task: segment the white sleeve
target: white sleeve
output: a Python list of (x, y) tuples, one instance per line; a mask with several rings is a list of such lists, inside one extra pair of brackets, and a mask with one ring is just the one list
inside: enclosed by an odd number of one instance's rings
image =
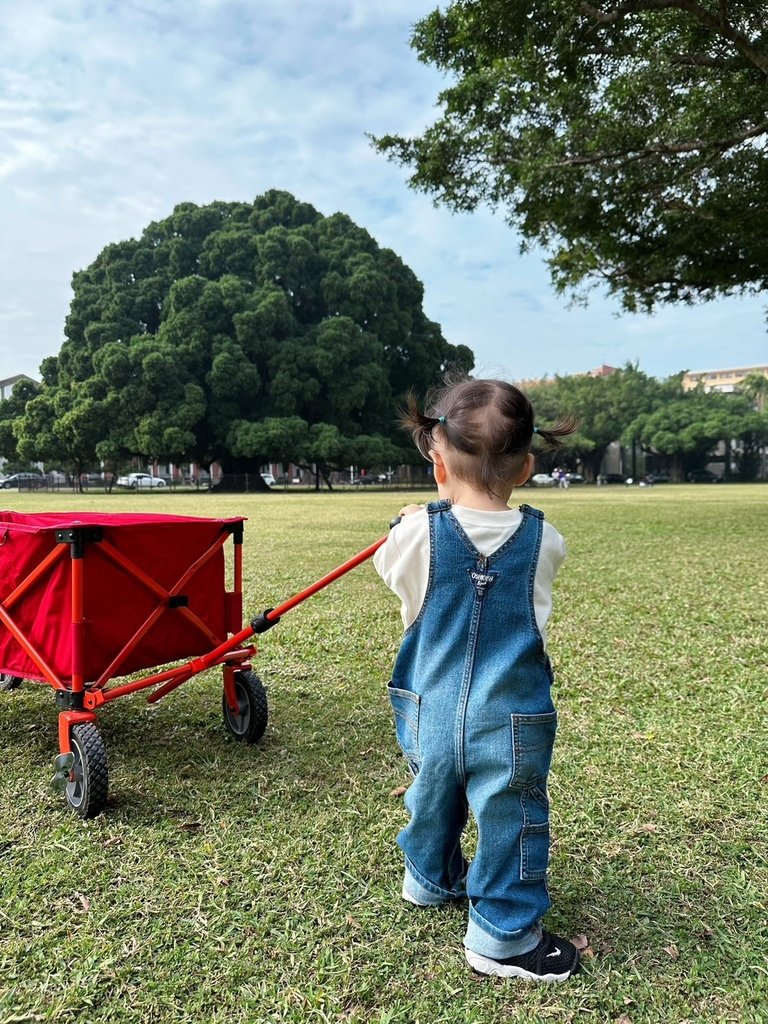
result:
[(566, 550), (563, 538), (552, 525), (544, 520), (540, 552), (534, 582), (534, 606), (537, 623), (546, 647), (546, 626), (552, 610), (552, 588), (556, 575), (566, 556)]
[(391, 530), (386, 542), (378, 549), (373, 558), (374, 566), (384, 582), (401, 600), (401, 614), (405, 629), (417, 618), (425, 597), (429, 574), (429, 533), (428, 516), (425, 509), (407, 515)]

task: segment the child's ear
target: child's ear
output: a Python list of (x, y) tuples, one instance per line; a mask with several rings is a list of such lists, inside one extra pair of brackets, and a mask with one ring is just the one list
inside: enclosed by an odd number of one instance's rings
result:
[(434, 450), (430, 450), (428, 454), (429, 454), (433, 464), (434, 477), (437, 484), (441, 485), (446, 482), (447, 476), (446, 467), (441, 454)]
[(530, 452), (526, 457), (526, 458), (519, 475), (516, 479), (514, 485), (516, 487), (523, 486), (531, 476), (534, 466), (534, 455)]

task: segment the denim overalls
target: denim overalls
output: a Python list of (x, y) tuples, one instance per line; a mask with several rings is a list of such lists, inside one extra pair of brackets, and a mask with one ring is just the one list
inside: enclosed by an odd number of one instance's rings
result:
[[(470, 906), (466, 946), (477, 953), (497, 958), (525, 952), (538, 942), (537, 922), (550, 906), (546, 883), (549, 842), (549, 812), (546, 787), (558, 718), (550, 694), (552, 672), (534, 615), (533, 588), (543, 526), (543, 513), (523, 504), (522, 522), (512, 537), (488, 558), (478, 553), (450, 510), (450, 500), (428, 504), (430, 568), (425, 600), (417, 618), (405, 632), (389, 688), (399, 743), (415, 777), (404, 798), (411, 819), (397, 839), (405, 855), (407, 889), (420, 903), (439, 904), (468, 895)], [(470, 807), (478, 826), (477, 850), (468, 870), (459, 845)]]

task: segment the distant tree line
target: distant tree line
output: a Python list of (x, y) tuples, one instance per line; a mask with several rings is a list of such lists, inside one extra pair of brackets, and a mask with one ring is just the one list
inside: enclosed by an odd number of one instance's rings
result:
[[(609, 446), (617, 441), (636, 452), (640, 466), (650, 457), (655, 468), (667, 472), (673, 481), (683, 481), (690, 470), (702, 467), (720, 445), (726, 474), (745, 481), (757, 477), (768, 443), (768, 378), (756, 373), (746, 377), (738, 393), (682, 389), (683, 372), (661, 381), (630, 364), (609, 376), (572, 375), (549, 378), (525, 386), (535, 405), (539, 424), (545, 426), (564, 411), (577, 415), (581, 427), (557, 457), (558, 463), (582, 471), (589, 482), (596, 479)], [(342, 433), (337, 423), (330, 422), (333, 408), (325, 409), (326, 421), (313, 422), (298, 415), (232, 420), (230, 433), (222, 427), (222, 436), (236, 436), (243, 450), (258, 453), (252, 460), (229, 457), (229, 465), (249, 464), (256, 478), (262, 461), (318, 466), (322, 475), (352, 465), (371, 470), (418, 461), (413, 449), (392, 424), (395, 399), (390, 389), (388, 409), (381, 409), (380, 433)], [(93, 468), (107, 455), (116, 435), (92, 403), (93, 417), (79, 419), (79, 428), (87, 423), (92, 443), (67, 449), (74, 455), (68, 462), (60, 438), (78, 438), (74, 415), (51, 423), (34, 435), (30, 427), (43, 422), (39, 411), (54, 399), (50, 387), (38, 389), (28, 381), (19, 383), (10, 397), (0, 403), (0, 451), (14, 468), (26, 468), (30, 461), (43, 461), (48, 467), (64, 468), (75, 474)], [(122, 452), (147, 459), (156, 453), (153, 448), (143, 451), (125, 444)], [(553, 462), (539, 455), (538, 469), (549, 470)], [(217, 457), (227, 464), (227, 448), (220, 448)], [(432, 381), (426, 376), (416, 390), (422, 392)], [(185, 412), (193, 419), (194, 407)], [(118, 457), (112, 465), (121, 469)]]
[(718, 446), (722, 444), (726, 476), (735, 466), (735, 477), (744, 480), (754, 479), (759, 471), (762, 455), (768, 443), (767, 378), (759, 373), (747, 375), (738, 393), (724, 394), (701, 386), (689, 391), (682, 389), (683, 372), (662, 381), (647, 375), (631, 364), (606, 377), (583, 375), (556, 377), (528, 387), (542, 427), (562, 410), (579, 416), (580, 431), (572, 437), (563, 459), (581, 467), (587, 480), (594, 481), (610, 443), (618, 441), (644, 455), (653, 457), (654, 464), (668, 472), (672, 481), (683, 481), (690, 470), (703, 467)]

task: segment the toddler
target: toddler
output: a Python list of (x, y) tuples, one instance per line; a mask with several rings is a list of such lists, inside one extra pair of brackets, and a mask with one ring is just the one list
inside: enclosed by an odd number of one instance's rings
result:
[[(543, 931), (539, 922), (548, 908), (549, 809), (546, 786), (558, 718), (551, 697), (552, 670), (545, 649), (545, 627), (551, 611), (553, 580), (566, 554), (562, 538), (535, 508), (509, 509), (511, 491), (526, 482), (534, 466), (531, 445), (535, 435), (553, 449), (578, 426), (573, 419), (561, 419), (547, 429), (534, 425), (532, 404), (518, 388), (504, 381), (460, 379), (432, 392), (423, 414), (411, 395), (402, 419), (423, 456), (432, 462), (439, 499), (425, 506), (408, 505), (373, 561), (380, 576), (400, 599), (405, 632), (389, 686), (398, 739), (414, 779), (404, 798), (411, 819), (397, 838), (406, 858), (402, 898), (422, 908), (469, 898), (469, 919), (464, 944), (468, 964), (481, 974), (560, 982), (576, 971), (580, 955), (571, 942)], [(461, 838), (471, 810), (478, 826), (477, 850), (470, 864), (462, 855)]]

